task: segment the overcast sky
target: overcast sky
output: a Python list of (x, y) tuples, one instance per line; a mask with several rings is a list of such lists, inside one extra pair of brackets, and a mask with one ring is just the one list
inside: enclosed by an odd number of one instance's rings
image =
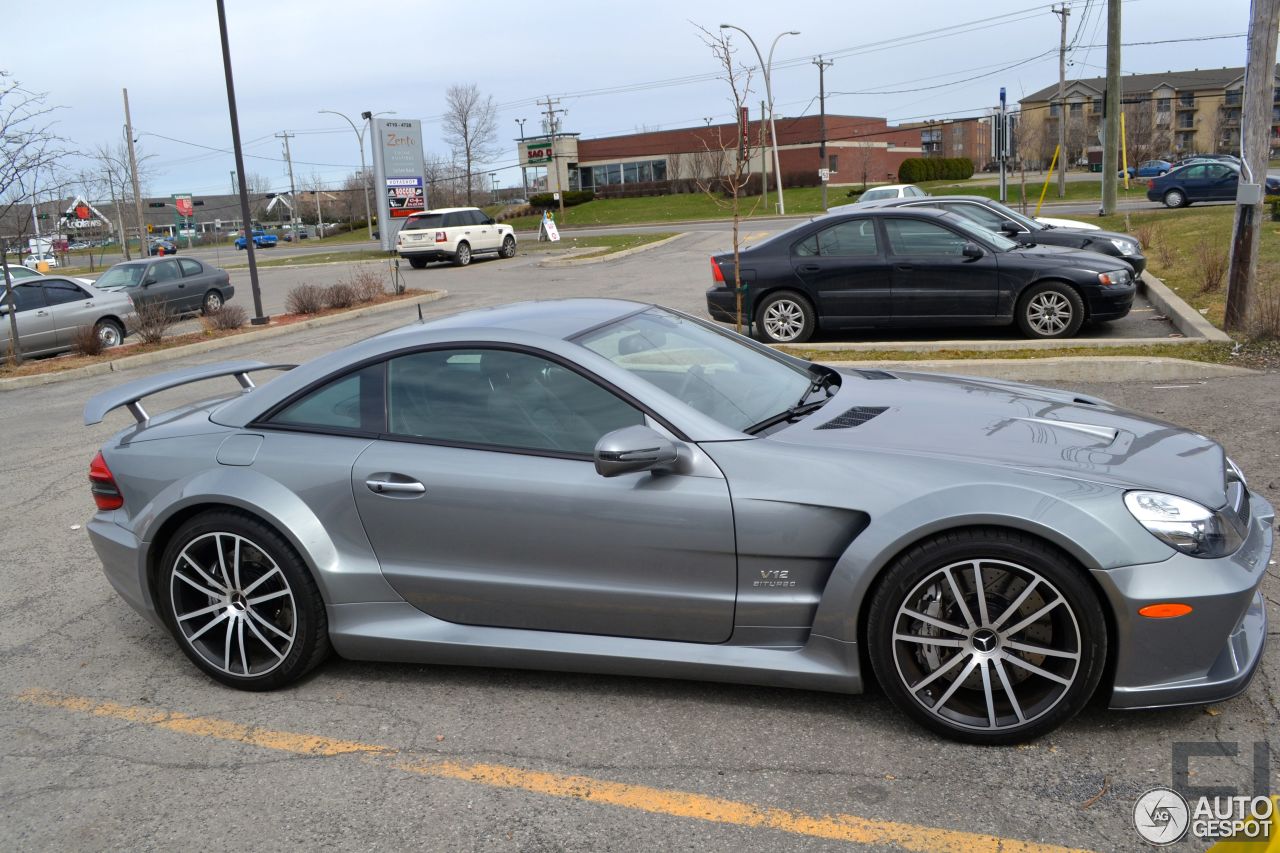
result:
[[(694, 26), (729, 22), (748, 30), (764, 52), (775, 35), (791, 28), (802, 32), (779, 41), (774, 57), (773, 91), (778, 116), (817, 113), (818, 71), (808, 60), (822, 53), (836, 61), (827, 71), (828, 112), (888, 117), (892, 121), (974, 114), (995, 103), (1002, 84), (1011, 101), (1056, 81), (1059, 22), (1048, 6), (1023, 0), (784, 3), (749, 0), (713, 4), (651, 0), (641, 3), (584, 2), (376, 3), (226, 0), (246, 171), (263, 175), (277, 189), (289, 188), (277, 132), (291, 130), (295, 175), (337, 184), (360, 164), (355, 134), (338, 116), (317, 114), (321, 108), (342, 111), (358, 122), (361, 110), (394, 110), (400, 118), (422, 118), (428, 152), (448, 154), (439, 134), (445, 89), (451, 83), (473, 83), (495, 100), (503, 154), (494, 163), (503, 186), (519, 186), (515, 146), (519, 117), (533, 136), (540, 113), (534, 101), (550, 94), (569, 110), (561, 128), (587, 137), (731, 120), (726, 84), (710, 78), (718, 69)], [(57, 130), (81, 151), (118, 140), (123, 119), (121, 89), (127, 86), (141, 151), (152, 156), (151, 194), (228, 192), (233, 160), (214, 0), (72, 4), (44, 23), (28, 19), (23, 38), (6, 38), (0, 68), (59, 107)], [(1248, 26), (1248, 0), (1124, 0), (1124, 42), (1204, 39), (1124, 48), (1125, 72), (1243, 65), (1245, 38)], [(1069, 0), (1070, 78), (1104, 74), (1105, 0)], [(916, 44), (881, 44), (913, 35)], [(738, 36), (743, 60), (755, 55)], [(765, 97), (758, 77), (752, 101)]]

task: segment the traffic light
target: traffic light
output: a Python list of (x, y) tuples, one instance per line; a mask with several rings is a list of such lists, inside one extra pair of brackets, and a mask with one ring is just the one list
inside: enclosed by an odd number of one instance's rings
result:
[(167, 204), (163, 202), (151, 202), (147, 205), (151, 208), (164, 208)]

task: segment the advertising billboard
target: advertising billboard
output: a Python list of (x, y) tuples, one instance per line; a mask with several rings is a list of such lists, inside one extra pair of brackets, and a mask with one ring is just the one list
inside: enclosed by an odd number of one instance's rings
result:
[(406, 218), (414, 212), (426, 209), (428, 204), (421, 125), (418, 120), (380, 119), (373, 120), (375, 186), (378, 190), (378, 230), (382, 248), (390, 252), (394, 247), (396, 234)]

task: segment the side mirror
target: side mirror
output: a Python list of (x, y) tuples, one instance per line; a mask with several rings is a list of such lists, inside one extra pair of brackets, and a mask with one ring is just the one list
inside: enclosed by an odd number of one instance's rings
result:
[(965, 242), (962, 252), (964, 257), (972, 259), (982, 258), (985, 254), (984, 250), (978, 245), (972, 242)]
[(1020, 233), (1022, 229), (1015, 223), (1009, 220), (1005, 220), (1000, 223), (999, 228), (1000, 232), (1008, 236), (1012, 236)]
[(674, 442), (647, 426), (635, 425), (610, 432), (600, 438), (594, 449), (595, 468), (601, 476), (611, 477), (634, 472), (663, 470), (674, 466), (678, 458), (678, 450)]

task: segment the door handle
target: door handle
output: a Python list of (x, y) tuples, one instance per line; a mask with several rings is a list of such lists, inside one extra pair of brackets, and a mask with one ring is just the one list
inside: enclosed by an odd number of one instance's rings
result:
[(422, 483), (413, 480), (399, 481), (370, 476), (366, 481), (367, 488), (376, 493), (397, 493), (418, 494), (425, 493), (425, 487)]
[(895, 270), (906, 272), (912, 271), (915, 269), (914, 265), (908, 264), (895, 264)]
[(821, 272), (821, 267), (817, 265), (808, 264), (810, 265), (802, 265), (798, 268), (801, 272), (812, 273)]

